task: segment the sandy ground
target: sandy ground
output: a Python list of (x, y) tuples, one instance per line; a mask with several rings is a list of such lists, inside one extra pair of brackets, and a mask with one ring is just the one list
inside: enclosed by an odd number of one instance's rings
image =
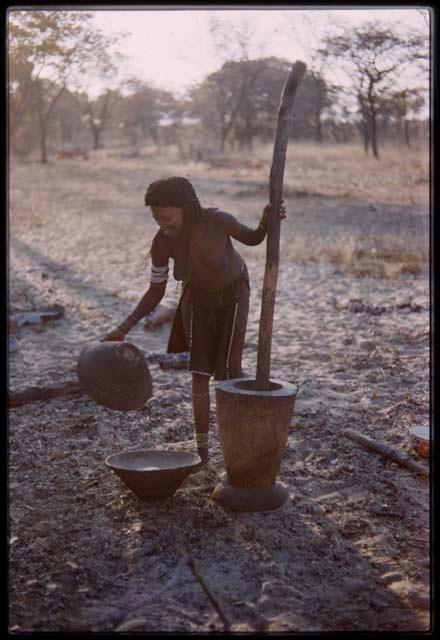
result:
[[(332, 234), (350, 231), (417, 234), (426, 239), (427, 207), (314, 194), (291, 200), (291, 212), (284, 224), (272, 353), (271, 377), (297, 384), (299, 391), (279, 478), (289, 486), (290, 498), (277, 512), (235, 513), (223, 509), (209, 498), (225, 466), (216, 427), (215, 392), (212, 384), (211, 464), (207, 470), (190, 476), (173, 498), (155, 503), (142, 503), (103, 464), (107, 455), (138, 446), (193, 451), (190, 373), (150, 366), (155, 394), (142, 409), (123, 413), (102, 408), (86, 395), (32, 403), (9, 411), (9, 631), (112, 631), (117, 630), (191, 632), (222, 631), (223, 624), (199, 583), (182, 561), (182, 550), (189, 551), (231, 624), (231, 631), (425, 631), (430, 627), (430, 482), (343, 437), (344, 428), (354, 428), (428, 464), (413, 452), (408, 429), (429, 423), (429, 273), (387, 278), (360, 277), (327, 262), (299, 262), (288, 259), (289, 249), (299, 233), (332, 238)], [(141, 272), (141, 259), (155, 230), (142, 205), (143, 190), (157, 168), (152, 160), (127, 160), (118, 174), (102, 160), (91, 165), (81, 161), (13, 167), (11, 171), (10, 254), (10, 313), (62, 304), (66, 314), (59, 320), (22, 328), (16, 336), (20, 348), (9, 357), (9, 390), (73, 380), (80, 350), (115, 326), (135, 304), (148, 283), (148, 271)], [(228, 189), (227, 178), (195, 167), (191, 169), (204, 203), (219, 205), (252, 224), (257, 221), (266, 197), (248, 186), (239, 197)], [(244, 358), (245, 372), (255, 375), (264, 256), (264, 245), (243, 250), (251, 276), (251, 305)], [(146, 352), (165, 352), (170, 324), (147, 333), (140, 322), (128, 339)], [(171, 280), (164, 304), (176, 302), (177, 289)], [(182, 167), (170, 165), (168, 172), (182, 173)]]

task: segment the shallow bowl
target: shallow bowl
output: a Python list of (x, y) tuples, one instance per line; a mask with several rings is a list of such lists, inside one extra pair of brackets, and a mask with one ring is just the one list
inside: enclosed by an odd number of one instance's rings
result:
[(196, 454), (186, 452), (166, 450), (142, 450), (132, 450), (110, 455), (106, 458), (105, 463), (125, 484), (138, 498), (144, 501), (150, 501), (163, 499), (173, 496), (186, 477), (199, 468), (201, 464), (201, 458)]

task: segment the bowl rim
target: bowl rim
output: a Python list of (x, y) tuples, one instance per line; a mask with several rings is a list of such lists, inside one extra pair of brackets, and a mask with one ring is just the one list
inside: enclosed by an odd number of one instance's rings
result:
[[(170, 471), (187, 468), (195, 467), (201, 463), (201, 458), (197, 453), (173, 450), (153, 449), (131, 449), (108, 455), (104, 461), (106, 466), (112, 469), (117, 469), (128, 472), (135, 472), (140, 473), (147, 472), (151, 473), (158, 472)], [(178, 454), (184, 457), (188, 456), (188, 463), (192, 458), (192, 463), (188, 464), (183, 464), (171, 467), (152, 470), (144, 470), (146, 471), (130, 468), (131, 469), (111, 461), (112, 459), (125, 454), (138, 454), (140, 453), (152, 453), (162, 455), (165, 459), (169, 454), (169, 456)]]

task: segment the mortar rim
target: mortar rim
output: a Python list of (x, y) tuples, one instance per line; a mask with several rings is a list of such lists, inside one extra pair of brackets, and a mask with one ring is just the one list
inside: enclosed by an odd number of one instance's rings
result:
[(219, 381), (216, 387), (216, 391), (220, 389), (220, 390), (228, 393), (246, 396), (261, 397), (283, 398), (296, 396), (298, 392), (298, 386), (292, 383), (273, 378), (270, 378), (269, 382), (273, 384), (281, 385), (281, 388), (267, 391), (261, 391), (253, 389), (243, 389), (236, 386), (236, 384), (251, 381), (256, 382), (256, 378), (252, 376), (248, 376), (240, 378), (236, 378), (223, 381)]

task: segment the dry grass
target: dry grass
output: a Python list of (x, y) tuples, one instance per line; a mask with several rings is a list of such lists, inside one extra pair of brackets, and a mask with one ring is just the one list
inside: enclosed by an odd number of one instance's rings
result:
[(349, 234), (341, 233), (329, 242), (327, 238), (320, 237), (316, 235), (299, 235), (289, 244), (288, 257), (292, 260), (299, 262), (313, 262), (326, 261), (332, 263), (339, 270), (349, 271), (354, 275), (360, 277), (374, 277), (395, 278), (404, 275), (421, 275), (427, 270), (429, 262), (429, 245), (421, 239), (404, 233), (400, 236), (388, 234), (379, 237), (373, 236), (362, 238)]
[[(429, 264), (429, 203), (430, 191), (429, 150), (425, 147), (410, 149), (403, 147), (382, 147), (380, 161), (366, 155), (360, 146), (321, 146), (300, 144), (289, 147), (290, 154), (286, 164), (284, 198), (292, 197), (295, 211), (301, 209), (302, 198), (306, 199), (314, 196), (322, 198), (323, 211), (321, 217), (313, 211), (314, 223), (308, 230), (305, 224), (290, 242), (288, 252), (290, 259), (298, 261), (329, 261), (342, 270), (348, 270), (357, 276), (394, 278), (409, 274), (417, 276), (427, 271)], [(328, 218), (325, 231), (325, 198), (340, 199), (341, 204), (351, 203), (353, 214), (359, 206), (363, 209), (361, 216), (366, 224), (358, 231), (350, 220), (350, 209), (343, 214), (337, 204)], [(335, 218), (342, 219), (344, 224), (338, 226), (338, 231), (330, 229), (332, 222)], [(394, 219), (393, 233), (386, 230)], [(382, 221), (376, 221), (382, 215)]]
[[(376, 160), (371, 154), (366, 155), (360, 144), (330, 145), (290, 141), (288, 146), (284, 180), (285, 195), (302, 196), (348, 197), (364, 201), (375, 201), (388, 204), (428, 206), (430, 181), (429, 168), (429, 149), (425, 143), (411, 149), (401, 145), (381, 145), (380, 150), (380, 161)], [(218, 177), (249, 178), (259, 181), (266, 188), (273, 150), (272, 145), (259, 146), (252, 152), (243, 153), (231, 152), (220, 157), (216, 167), (207, 162), (202, 164), (208, 173), (215, 172)]]
[[(330, 261), (337, 269), (350, 270), (354, 275), (393, 278), (405, 274), (419, 275), (426, 270), (429, 260), (428, 222), (429, 218), (429, 153), (426, 148), (382, 147), (380, 162), (365, 154), (360, 145), (327, 146), (289, 142), (283, 191), (289, 218), (283, 225), (282, 238), (286, 249), (283, 254), (296, 261)], [(87, 216), (102, 216), (104, 235), (109, 242), (118, 241), (118, 227), (123, 224), (134, 224), (132, 255), (143, 255), (146, 242), (155, 228), (154, 223), (144, 216), (143, 193), (149, 181), (165, 175), (185, 175), (194, 182), (204, 204), (219, 206), (237, 214), (243, 222), (254, 225), (268, 197), (268, 179), (272, 155), (272, 144), (257, 148), (252, 154), (231, 152), (221, 157), (218, 165), (179, 158), (177, 150), (169, 149), (159, 154), (151, 147), (140, 150), (135, 158), (117, 148), (90, 153), (90, 159), (56, 160), (45, 166), (34, 161), (23, 165), (12, 162), (10, 174), (10, 216), (12, 232), (19, 233), (26, 228), (42, 226), (41, 236), (51, 233), (48, 222), (65, 225), (66, 233), (80, 225), (87, 229)], [(248, 248), (240, 247), (245, 258)]]
[(289, 145), (285, 176), (285, 187), (309, 194), (317, 194), (333, 197), (350, 197), (367, 201), (374, 201), (388, 204), (425, 205), (429, 204), (429, 153), (426, 147), (411, 149), (401, 146), (384, 146), (380, 151), (380, 162), (370, 155), (366, 155), (359, 145), (322, 146), (299, 144)]

